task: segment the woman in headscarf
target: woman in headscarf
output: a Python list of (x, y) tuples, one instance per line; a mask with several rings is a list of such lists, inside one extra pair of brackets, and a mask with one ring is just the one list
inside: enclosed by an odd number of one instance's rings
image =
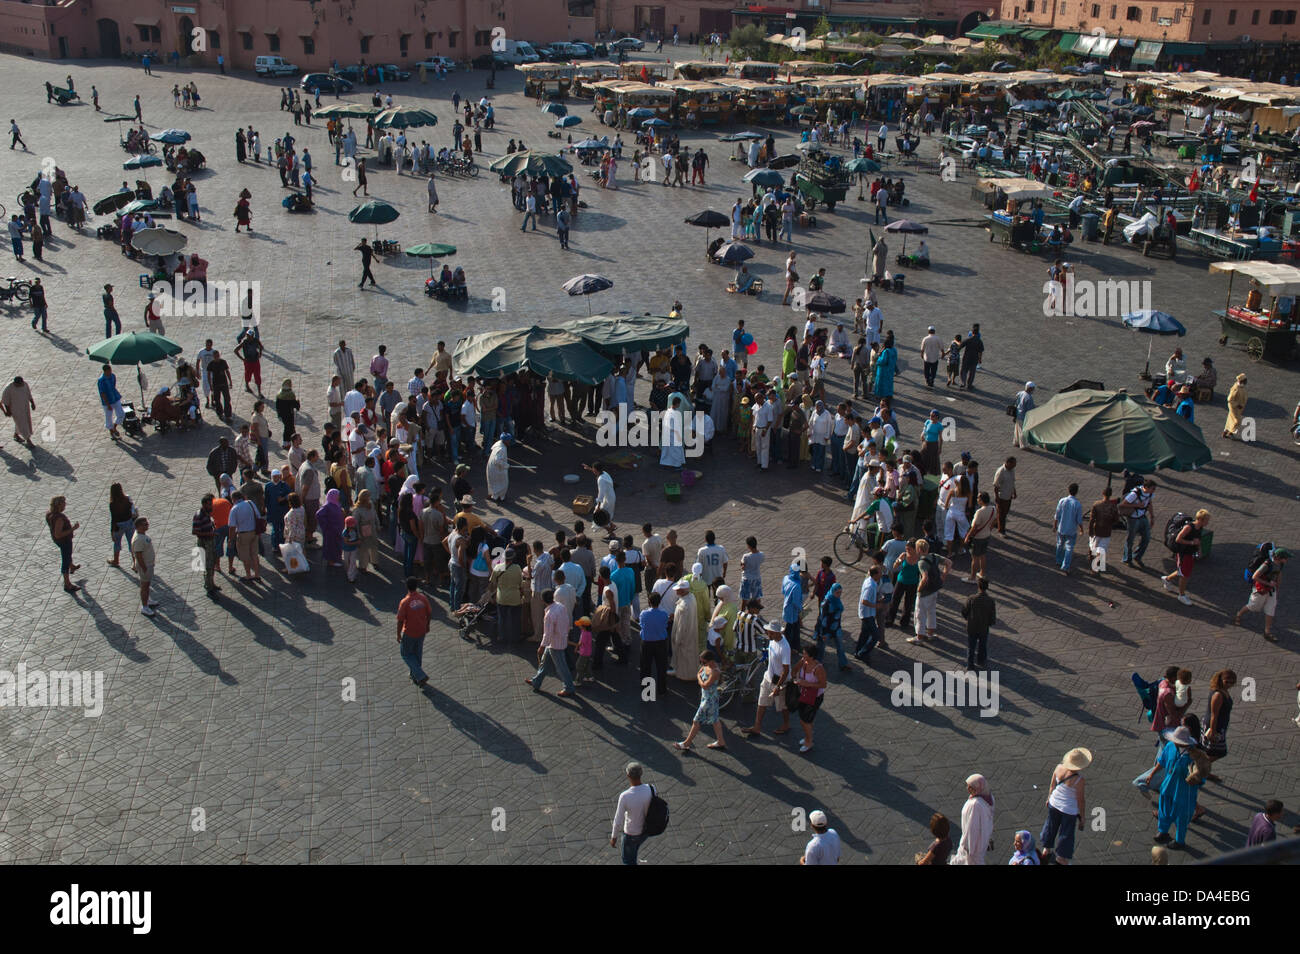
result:
[(1013, 854), (1008, 864), (1015, 866), (1036, 866), (1041, 864), (1035, 848), (1034, 836), (1027, 830), (1021, 830), (1016, 833), (1013, 844)]
[(291, 379), (285, 378), (276, 396), (275, 403), (276, 413), (283, 425), (282, 440), (282, 449), (286, 450), (290, 448), (292, 436), (295, 432), (295, 412), (300, 409), (300, 404), (293, 390)]
[(735, 624), (740, 607), (733, 587), (723, 584), (717, 587), (716, 593), (717, 601), (712, 612), (709, 625), (712, 629), (715, 620), (720, 619), (724, 620), (725, 624), (721, 632), (724, 649), (729, 652), (733, 651), (735, 647)]
[(695, 660), (705, 649), (710, 625), (712, 601), (710, 596), (708, 583), (704, 579), (704, 569), (702, 563), (697, 562), (692, 565), (690, 573), (684, 576), (695, 599), (697, 614), (696, 630), (698, 642), (693, 655), (687, 660)]
[(493, 445), (486, 464), (488, 499), (504, 503), (506, 499), (509, 483), (508, 445), (512, 442), (513, 437), (510, 433), (503, 434)]
[[(1186, 727), (1180, 726), (1169, 734), (1169, 740), (1159, 756), (1158, 764), (1164, 771), (1157, 808), (1157, 833), (1154, 839), (1156, 844), (1174, 843), (1170, 847), (1179, 850), (1185, 848), (1186, 831), (1194, 810), (1196, 798), (1194, 786), (1186, 780), (1193, 763), (1190, 753), (1195, 741)], [(1169, 833), (1171, 827), (1175, 830), (1172, 839)]]
[(710, 415), (714, 426), (715, 434), (722, 434), (728, 429), (734, 388), (734, 381), (727, 371), (726, 364), (719, 366), (718, 372), (712, 382)]
[(994, 800), (986, 780), (983, 775), (973, 774), (966, 779), (968, 798), (961, 811), (961, 838), (950, 865), (982, 865), (993, 833), (994, 809)]
[(791, 374), (797, 373), (797, 349), (796, 344), (793, 338), (786, 338), (782, 354), (782, 379), (787, 380)]
[(831, 585), (821, 603), (814, 635), (816, 657), (822, 659), (825, 641), (830, 638), (834, 641), (837, 651), (838, 662), (841, 672), (849, 669), (846, 655), (843, 645), (842, 620), (843, 607), (842, 596), (842, 585), (837, 582)]
[[(804, 422), (811, 422), (814, 415), (814, 400), (810, 395), (806, 394), (801, 397), (801, 406)], [(800, 439), (799, 462), (811, 466), (811, 445), (808, 439)], [(810, 429), (806, 424), (805, 433)]]
[(360, 541), (357, 552), (359, 572), (366, 573), (370, 564), (376, 562), (378, 535), (378, 516), (373, 503), (370, 491), (363, 489), (358, 495), (352, 514), (356, 518)]
[(894, 393), (894, 376), (898, 363), (897, 351), (894, 346), (894, 341), (891, 333), (885, 340), (884, 345), (876, 360), (874, 393), (881, 397), (891, 397)]
[(698, 646), (698, 615), (695, 597), (689, 580), (684, 577), (674, 585), (676, 600), (673, 612), (673, 624), (671, 629), (673, 674), (681, 681), (696, 682), (695, 664), (701, 655)]
[(342, 566), (342, 549), (343, 513), (340, 503), (340, 494), (335, 488), (327, 492), (325, 501), (316, 513), (317, 524), (322, 537), (322, 559), (331, 566)]
[(402, 545), (404, 578), (413, 575), (417, 552), (422, 536), (419, 519), (419, 511), (415, 509), (416, 497), (415, 488), (418, 482), (413, 475), (407, 477), (398, 494), (398, 512), (397, 527), (400, 534), (399, 539)]
[(284, 523), (284, 529), (285, 545), (297, 544), (300, 549), (305, 546), (306, 536), (305, 512), (299, 495), (295, 492), (291, 492), (288, 496), (286, 501), (288, 508)]
[(1223, 433), (1224, 438), (1235, 437), (1241, 427), (1245, 408), (1248, 397), (1246, 385), (1247, 379), (1245, 374), (1238, 374), (1227, 398), (1228, 412)]

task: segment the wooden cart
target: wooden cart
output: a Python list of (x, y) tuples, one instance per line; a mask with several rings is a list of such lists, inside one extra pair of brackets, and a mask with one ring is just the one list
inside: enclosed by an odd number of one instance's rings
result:
[[(1300, 310), (1297, 306), (1297, 298), (1300, 294), (1300, 268), (1279, 263), (1256, 261), (1212, 262), (1210, 272), (1225, 272), (1229, 274), (1229, 285), (1225, 309), (1212, 312), (1220, 319), (1222, 334), (1219, 340), (1221, 346), (1230, 343), (1241, 344), (1253, 360), (1292, 361), (1300, 357), (1297, 335), (1300, 331)], [(1241, 305), (1232, 305), (1232, 282), (1238, 272), (1249, 278), (1252, 288)]]

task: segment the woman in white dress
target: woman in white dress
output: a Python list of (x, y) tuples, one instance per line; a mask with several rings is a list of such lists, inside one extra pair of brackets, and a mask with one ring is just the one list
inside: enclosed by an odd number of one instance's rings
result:
[(509, 467), (507, 446), (513, 439), (511, 434), (503, 434), (494, 444), (488, 458), (486, 472), (489, 499), (500, 502), (505, 502), (508, 489)]
[(994, 801), (987, 782), (983, 775), (973, 774), (966, 781), (968, 798), (961, 812), (962, 835), (955, 854), (949, 863), (955, 865), (982, 865), (993, 831)]

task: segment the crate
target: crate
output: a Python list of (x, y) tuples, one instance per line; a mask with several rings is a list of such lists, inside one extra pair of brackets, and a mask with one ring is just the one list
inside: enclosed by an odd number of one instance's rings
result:
[(589, 516), (594, 511), (595, 507), (594, 497), (587, 495), (579, 495), (574, 498), (572, 505), (573, 512), (579, 516)]
[(664, 486), (666, 498), (669, 502), (680, 502), (682, 495), (682, 489), (680, 484), (676, 483), (666, 483)]

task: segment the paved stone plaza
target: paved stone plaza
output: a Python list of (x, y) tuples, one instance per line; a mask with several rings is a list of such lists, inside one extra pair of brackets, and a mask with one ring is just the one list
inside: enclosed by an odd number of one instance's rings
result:
[[(1050, 566), (1052, 508), (1073, 479), (1086, 506), (1098, 497), (1106, 476), (1041, 452), (1019, 452), (1019, 500), (989, 559), (999, 618), (989, 651), (1002, 683), (999, 715), (981, 719), (975, 709), (897, 709), (889, 703), (891, 672), (963, 663), (966, 633), (957, 606), (973, 590), (952, 577), (939, 598), (939, 647), (910, 647), (896, 629), (868, 667), (832, 676), (811, 756), (797, 754), (797, 733), (747, 742), (732, 730), (753, 705), (728, 712), (729, 750), (680, 756), (674, 749), (698, 702), (695, 688), (655, 704), (640, 703), (634, 668), (606, 667), (606, 679), (571, 701), (527, 691), (535, 646), (504, 652), (459, 641), (440, 598), (425, 655), (434, 691), (413, 690), (393, 638), (401, 565), (389, 556), (353, 589), (321, 565), (292, 583), (267, 566), (268, 586), (250, 590), (226, 576), (220, 601), (208, 600), (192, 564), (191, 518), (210, 483), (204, 460), (224, 426), (113, 443), (104, 431), (87, 347), (101, 340), (101, 284), (112, 281), (126, 329), (142, 327), (141, 268), (92, 232), (74, 235), (58, 221), (45, 263), (6, 261), (8, 273), (47, 283), (51, 334), (31, 331), (29, 309), (0, 304), (0, 378), (26, 377), (38, 402), (36, 450), (0, 434), (0, 578), (5, 584), (0, 670), (102, 670), (107, 701), (98, 719), (73, 708), (11, 708), (0, 713), (0, 859), (12, 862), (618, 862), (607, 838), (624, 762), (635, 757), (673, 808), (670, 831), (642, 848), (645, 863), (795, 862), (808, 836), (791, 830), (792, 809), (824, 808), (846, 843), (846, 863), (906, 864), (928, 844), (931, 812), (958, 819), (968, 774), (986, 774), (997, 800), (995, 864), (1006, 862), (1015, 830), (1041, 828), (1049, 772), (1068, 748), (1090, 747), (1088, 808), (1104, 808), (1104, 828), (1080, 835), (1079, 863), (1145, 863), (1154, 829), (1149, 803), (1128, 784), (1153, 753), (1129, 673), (1155, 678), (1173, 662), (1195, 672), (1195, 711), (1203, 713), (1211, 673), (1231, 666), (1255, 691), (1233, 711), (1229, 756), (1200, 798), (1209, 815), (1193, 826), (1185, 861), (1243, 845), (1250, 817), (1270, 797), (1297, 808), (1297, 590), (1284, 577), (1275, 645), (1263, 641), (1259, 616), (1230, 625), (1246, 594), (1241, 570), (1257, 542), (1300, 543), (1294, 446), (1285, 429), (1298, 394), (1294, 369), (1250, 362), (1241, 349), (1216, 344), (1227, 285), (1191, 252), (1172, 262), (1094, 245), (1072, 255), (1079, 277), (1151, 280), (1155, 305), (1185, 322), (1188, 365), (1215, 357), (1221, 392), (1196, 414), (1217, 460), (1202, 473), (1158, 473), (1156, 538), (1172, 510), (1211, 509), (1214, 551), (1191, 580), (1191, 608), (1160, 589), (1169, 554), (1153, 539), (1146, 572), (1124, 567), (1099, 582), (1078, 570), (1068, 580)], [(378, 290), (358, 290), (357, 240), (374, 231), (347, 223), (351, 187), (341, 181), (322, 125), (294, 130), (322, 173), (314, 216), (286, 214), (273, 169), (234, 161), (234, 129), (251, 123), (268, 143), (292, 125), (270, 80), (75, 63), (70, 70), (84, 97), (95, 83), (106, 111), (125, 112), (138, 91), (149, 128), (185, 127), (209, 160), (197, 183), (203, 223), (178, 225), (218, 279), (262, 282), (265, 391), (293, 377), (307, 445), (318, 446), (332, 350), (345, 337), (363, 364), (385, 342), (399, 382), (425, 363), (437, 340), (587, 314), (559, 285), (580, 272), (602, 272), (616, 283), (592, 302), (605, 313), (665, 313), (679, 297), (696, 342), (724, 347), (739, 316), (761, 345), (756, 361), (777, 368), (783, 329), (803, 319), (778, 305), (785, 250), (761, 244), (751, 266), (769, 285), (761, 301), (724, 294), (730, 271), (703, 262), (704, 234), (681, 220), (707, 206), (724, 212), (748, 190), (716, 134), (684, 134), (683, 146), (708, 148), (710, 186), (685, 189), (633, 184), (625, 161), (617, 191), (600, 191), (587, 177), (568, 253), (549, 226), (521, 235), (507, 189), (488, 173), (473, 181), (439, 179), (442, 215), (426, 214), (424, 182), (374, 170), (369, 189), (404, 212), (385, 237), (456, 244), (472, 290), (468, 308), (447, 307), (423, 296), (424, 261), (377, 261)], [(1149, 341), (1105, 319), (1043, 317), (1047, 261), (990, 244), (982, 228), (936, 225), (928, 237), (935, 267), (908, 274), (906, 295), (882, 294), (881, 307), (900, 344), (899, 415), (909, 440), (932, 405), (957, 421), (956, 445), (979, 459), (985, 490), (1012, 443), (1005, 405), (1029, 377), (1043, 399), (1081, 377), (1137, 391)], [(761, 474), (724, 438), (679, 504), (666, 504), (656, 459), (618, 475), (619, 525), (675, 527), (690, 553), (713, 528), (736, 564), (748, 533), (760, 537), (769, 615), (792, 547), (826, 555), (848, 515), (842, 493), (804, 468)], [(30, 149), (0, 152), (0, 199), (8, 208), (49, 155), (94, 202), (124, 179), (117, 130), (86, 105), (46, 105), (43, 82), (61, 83), (68, 66), (0, 58), (7, 103)], [(596, 456), (588, 431), (515, 446), (511, 496), (502, 512), (544, 540), (572, 522), (564, 476)], [(828, 290), (851, 300), (859, 291), (871, 215), (851, 200), (795, 236), (805, 279), (825, 265)], [(132, 572), (109, 567), (108, 485), (119, 480), (153, 526), (160, 615), (142, 618)], [(947, 339), (979, 320), (987, 347), (977, 392), (925, 392), (916, 348), (929, 322)], [(546, 149), (551, 120), (521, 95), (518, 75), (499, 75), (496, 131), (484, 134), (484, 165), (513, 137)], [(907, 170), (908, 217), (931, 223), (979, 216), (968, 175), (951, 184)], [(485, 73), (461, 74), (444, 84), (395, 84), (394, 99), (431, 106), (443, 123), (414, 137), (449, 143), (452, 91), (481, 96)], [(67, 495), (83, 592), (66, 595), (42, 515), (54, 495)], [(1220, 440), (1227, 384), (1247, 370), (1257, 443)], [(237, 321), (170, 319), (166, 330), (193, 356), (207, 336), (232, 350)], [(231, 211), (241, 187), (253, 191), (254, 235), (234, 235)], [(194, 78), (203, 97), (199, 112), (172, 108), (170, 86)], [(861, 570), (842, 572), (850, 636)], [(837, 401), (852, 392), (844, 362), (837, 362), (828, 394)], [(583, 105), (575, 135), (604, 131)], [(251, 398), (236, 389), (236, 424), (251, 415)], [(118, 371), (124, 396), (137, 397), (130, 369)], [(1159, 339), (1151, 363), (1162, 366), (1173, 340)], [(486, 489), (480, 460), (472, 476), (481, 501)], [(782, 154), (794, 147), (790, 131), (776, 130)], [(356, 680), (356, 701), (342, 701), (346, 679)]]

